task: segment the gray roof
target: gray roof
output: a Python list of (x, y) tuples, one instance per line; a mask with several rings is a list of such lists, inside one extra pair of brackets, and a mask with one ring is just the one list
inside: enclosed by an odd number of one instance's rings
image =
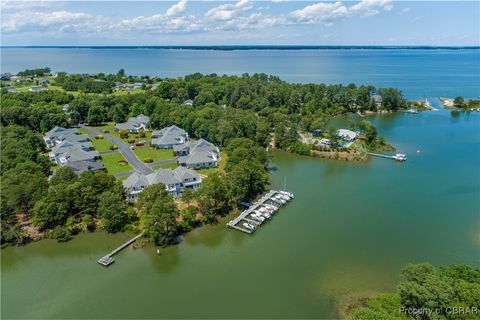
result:
[(205, 163), (214, 162), (219, 160), (218, 154), (213, 153), (208, 151), (198, 151), (185, 156), (182, 156), (178, 158), (179, 163), (188, 165), (192, 165), (200, 163)]
[(125, 188), (129, 188), (142, 189), (147, 186), (149, 185), (148, 178), (147, 180), (146, 176), (136, 171), (135, 172), (131, 174), (128, 178), (123, 181), (122, 183)]
[(68, 151), (61, 155), (68, 161), (91, 161), (99, 157), (99, 155), (98, 151), (86, 151), (82, 149), (79, 147), (73, 147), (68, 150)]
[(93, 146), (91, 142), (83, 142), (77, 143), (79, 142), (73, 142), (66, 140), (64, 140), (52, 148), (52, 152), (54, 155), (58, 155), (66, 152), (73, 148), (80, 148), (84, 150), (87, 150), (93, 148)]
[(91, 171), (100, 170), (105, 168), (103, 163), (99, 161), (91, 162), (93, 161), (69, 161), (68, 160), (67, 165), (72, 168), (75, 172), (80, 173), (87, 171)]
[(88, 142), (89, 140), (89, 136), (86, 134), (77, 134), (73, 133), (69, 132), (71, 133), (66, 133), (55, 137), (55, 140), (66, 141), (68, 141), (74, 143)]
[(144, 175), (136, 171), (133, 173), (122, 183), (125, 188), (130, 189), (128, 188), (142, 189), (148, 186), (161, 183), (167, 185), (177, 184), (181, 184), (189, 179), (195, 179), (198, 181), (202, 181), (196, 172), (186, 168), (182, 167), (177, 167), (175, 170), (162, 168), (154, 171), (154, 172), (147, 175)]
[(203, 139), (201, 139), (194, 141), (190, 141), (182, 146), (182, 148), (178, 147), (176, 151), (184, 150), (188, 152), (188, 155), (179, 157), (179, 163), (188, 165), (192, 165), (198, 163), (205, 163), (218, 161), (220, 158), (219, 149), (213, 144)]
[(115, 125), (116, 130), (117, 129), (134, 130), (139, 128), (142, 124), (147, 125), (148, 125), (150, 121), (149, 117), (142, 114), (141, 114), (136, 117), (132, 117), (127, 120), (127, 122), (123, 123), (119, 123)]
[(45, 136), (47, 139), (51, 139), (64, 134), (69, 133), (78, 133), (78, 129), (74, 128), (70, 129), (66, 129), (62, 127), (55, 126), (55, 127), (46, 133)]
[(45, 91), (48, 89), (42, 86), (32, 86), (28, 89), (33, 92), (38, 92)]
[(188, 136), (186, 131), (174, 125), (164, 128), (160, 130), (154, 130), (152, 133), (152, 137), (151, 144), (156, 145), (173, 145), (182, 144)]

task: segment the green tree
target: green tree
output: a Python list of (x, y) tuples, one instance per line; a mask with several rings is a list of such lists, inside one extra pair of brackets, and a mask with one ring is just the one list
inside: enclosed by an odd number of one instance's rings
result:
[(156, 245), (165, 246), (175, 243), (177, 234), (177, 227), (176, 218), (178, 212), (172, 196), (165, 190), (162, 191), (148, 207), (147, 211), (142, 215), (142, 223), (146, 236), (153, 240)]
[(122, 230), (128, 221), (126, 213), (126, 203), (124, 198), (121, 193), (116, 192), (112, 191), (107, 191), (102, 193), (99, 198), (100, 200), (97, 211), (99, 216), (102, 220), (103, 225), (108, 232), (117, 232)]
[(230, 209), (228, 188), (225, 183), (225, 176), (218, 173), (214, 173), (216, 174), (211, 174), (208, 178), (203, 181), (201, 186), (198, 192), (198, 200), (201, 213), (205, 216), (208, 221), (215, 221), (217, 215), (222, 215), (226, 213)]
[(103, 106), (97, 105), (95, 105), (89, 108), (87, 119), (88, 124), (94, 126), (101, 125), (105, 120), (105, 110)]
[(67, 166), (63, 166), (65, 167), (61, 167), (55, 171), (54, 175), (50, 178), (50, 185), (65, 184), (69, 184), (73, 182), (78, 180), (78, 178), (74, 171), (69, 167)]
[(455, 107), (460, 108), (464, 107), (465, 106), (465, 102), (463, 97), (459, 96), (457, 97), (455, 97), (453, 103)]
[(34, 225), (42, 229), (49, 229), (64, 225), (69, 215), (66, 207), (64, 203), (58, 203), (53, 199), (48, 197), (37, 202), (34, 207), (32, 221)]

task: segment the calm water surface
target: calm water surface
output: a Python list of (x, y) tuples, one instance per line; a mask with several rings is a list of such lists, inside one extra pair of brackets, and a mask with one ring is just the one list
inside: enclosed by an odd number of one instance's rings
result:
[(400, 269), (405, 263), (427, 261), (437, 265), (453, 263), (480, 264), (480, 168), (480, 114), (464, 114), (454, 117), (446, 110), (415, 115), (403, 114), (372, 117), (381, 134), (409, 156), (408, 162), (400, 164), (386, 159), (374, 159), (362, 164), (343, 163), (276, 153), (273, 164), (276, 169), (271, 176), (272, 188), (280, 188), (287, 176), (287, 187), (296, 194), (295, 200), (282, 209), (270, 222), (253, 235), (246, 235), (224, 228), (224, 222), (195, 230), (186, 236), (180, 245), (162, 250), (162, 255), (157, 255), (153, 247), (123, 251), (116, 256), (116, 262), (107, 269), (98, 265), (95, 260), (126, 239), (125, 235), (83, 234), (63, 245), (47, 240), (16, 248), (2, 249), (2, 318), (320, 318), (337, 317), (337, 306), (355, 296), (394, 289)]
[(287, 81), (294, 82), (373, 84), (378, 87), (392, 86), (401, 89), (410, 99), (420, 99), (425, 97), (452, 96), (462, 95), (466, 97), (473, 98), (480, 95), (480, 49), (450, 50), (446, 49), (426, 50), (394, 49), (372, 50), (361, 49), (317, 50), (253, 50), (227, 51), (205, 50), (180, 50), (137, 48), (128, 49), (56, 48), (1, 48), (1, 71), (17, 72), (29, 68), (48, 66), (54, 70), (75, 73), (116, 73), (120, 68), (124, 68), (127, 74), (169, 77), (176, 77), (198, 72), (223, 74), (264, 73), (276, 75)]

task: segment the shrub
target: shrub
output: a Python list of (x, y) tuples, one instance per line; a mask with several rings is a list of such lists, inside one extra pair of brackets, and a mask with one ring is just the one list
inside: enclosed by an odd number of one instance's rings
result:
[(122, 130), (119, 130), (119, 134), (122, 139), (127, 139), (129, 136), (128, 131), (124, 129), (120, 129)]
[(147, 135), (146, 134), (144, 130), (140, 130), (139, 132), (139, 136), (142, 138), (143, 138)]
[(134, 144), (135, 143), (135, 139), (130, 139), (126, 141), (130, 144)]
[(49, 233), (49, 237), (52, 239), (56, 239), (59, 242), (65, 242), (72, 239), (73, 237), (71, 233), (64, 227), (57, 227)]
[(91, 215), (87, 214), (86, 214), (82, 216), (82, 228), (83, 230), (92, 232), (95, 228), (95, 224), (93, 219)]
[(103, 135), (99, 134), (95, 136), (95, 139), (104, 139)]
[(102, 132), (104, 133), (108, 133), (111, 132), (107, 129), (103, 129)]
[(143, 162), (148, 163), (154, 162), (153, 161), (153, 159), (149, 157), (147, 157), (143, 159)]
[(120, 166), (124, 166), (128, 165), (128, 162), (124, 160), (121, 160), (116, 163)]
[(117, 150), (118, 148), (118, 146), (116, 145), (112, 145), (108, 148), (111, 150)]

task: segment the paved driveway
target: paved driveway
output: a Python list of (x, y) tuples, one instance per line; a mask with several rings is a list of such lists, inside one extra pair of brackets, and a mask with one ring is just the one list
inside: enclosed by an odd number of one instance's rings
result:
[(102, 132), (92, 127), (87, 126), (81, 123), (80, 127), (88, 131), (94, 135), (103, 135), (105, 139), (106, 139), (118, 146), (120, 152), (129, 163), (139, 172), (143, 174), (148, 174), (153, 172), (153, 170), (140, 160), (137, 157), (130, 148), (130, 146), (119, 139), (108, 134)]

